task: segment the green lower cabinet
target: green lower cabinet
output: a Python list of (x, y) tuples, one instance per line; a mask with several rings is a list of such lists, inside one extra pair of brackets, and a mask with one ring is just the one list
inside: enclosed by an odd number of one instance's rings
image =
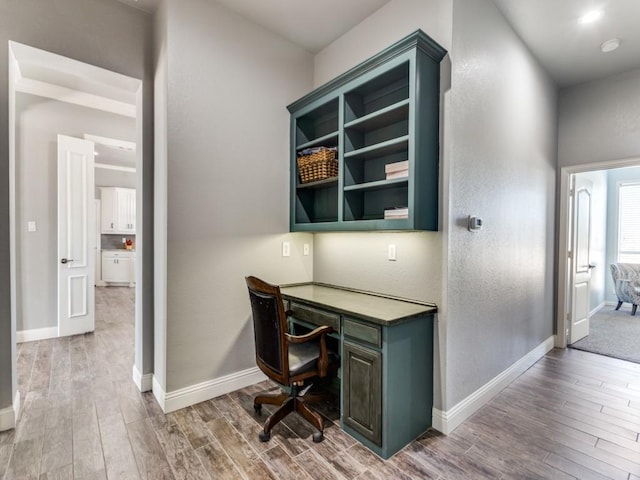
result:
[(342, 426), (344, 430), (381, 457), (387, 459), (423, 433), (431, 426), (433, 390), (433, 316), (429, 315), (387, 326), (380, 326), (358, 319), (343, 318), (342, 376)]
[(382, 446), (382, 353), (345, 341), (343, 345), (342, 367), (343, 371), (343, 409), (342, 414), (343, 424), (354, 430), (377, 446)]

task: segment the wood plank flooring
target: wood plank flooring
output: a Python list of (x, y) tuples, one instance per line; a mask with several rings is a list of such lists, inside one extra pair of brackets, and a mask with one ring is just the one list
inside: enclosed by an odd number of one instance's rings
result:
[(18, 383), (24, 402), (18, 429), (0, 433), (0, 478), (7, 479), (308, 479), (605, 479), (640, 480), (640, 365), (575, 350), (553, 350), (448, 437), (431, 430), (385, 462), (341, 431), (336, 421), (330, 423), (325, 432), (325, 441), (315, 445), (311, 440), (312, 429), (297, 416), (290, 416), (274, 429), (270, 443), (258, 442), (261, 420), (253, 412), (252, 395), (275, 386), (266, 382), (166, 415), (161, 412), (151, 393), (139, 393), (130, 378), (133, 359), (133, 289), (106, 287), (96, 289), (97, 320), (94, 334), (20, 344), (18, 350)]

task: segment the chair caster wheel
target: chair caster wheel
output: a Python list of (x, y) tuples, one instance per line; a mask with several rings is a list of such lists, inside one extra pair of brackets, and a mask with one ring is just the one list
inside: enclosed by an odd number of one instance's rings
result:
[(270, 440), (270, 433), (267, 433), (263, 431), (262, 430), (259, 434), (259, 440), (262, 442), (266, 442)]
[(259, 415), (261, 414), (262, 410), (262, 405), (260, 404), (254, 404), (254, 411)]
[(324, 436), (322, 431), (321, 431), (313, 434), (312, 438), (314, 443), (319, 443), (323, 441)]

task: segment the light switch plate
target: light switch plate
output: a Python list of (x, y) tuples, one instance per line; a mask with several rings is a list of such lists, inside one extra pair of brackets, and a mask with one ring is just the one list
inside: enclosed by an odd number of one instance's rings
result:
[(396, 245), (394, 244), (389, 244), (388, 247), (388, 260), (391, 261), (396, 261)]
[(28, 232), (35, 232), (37, 231), (36, 222), (34, 221), (29, 221), (27, 222)]
[(303, 245), (303, 254), (304, 256), (308, 256), (310, 253), (310, 245), (306, 243), (304, 244)]

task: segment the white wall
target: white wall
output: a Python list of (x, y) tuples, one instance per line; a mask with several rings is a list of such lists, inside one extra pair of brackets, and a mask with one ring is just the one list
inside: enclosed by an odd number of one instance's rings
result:
[[(244, 277), (252, 274), (274, 283), (309, 281), (314, 276), (311, 256), (302, 257), (302, 244), (313, 240), (309, 234), (289, 235), (289, 153), (288, 145), (289, 117), (285, 106), (312, 88), (312, 59), (310, 54), (218, 5), (207, 0), (185, 0), (166, 4), (164, 45), (166, 57), (160, 61), (164, 71), (157, 78), (156, 87), (167, 87), (160, 93), (158, 135), (166, 134), (166, 146), (160, 139), (157, 145), (157, 185), (161, 193), (166, 182), (166, 291), (156, 290), (161, 312), (166, 309), (166, 328), (156, 340), (156, 349), (166, 342), (166, 365), (156, 365), (156, 372), (166, 371), (166, 385), (161, 385), (167, 393), (255, 366), (254, 345), (248, 297)], [(291, 257), (282, 258), (282, 240), (291, 241)], [(162, 57), (162, 37), (155, 44)]]
[[(80, 106), (21, 93), (17, 95), (16, 114), (16, 237), (18, 293), (17, 318), (17, 331), (44, 328), (57, 326), (57, 282), (58, 264), (57, 241), (57, 135), (61, 134), (81, 138), (86, 133), (131, 141), (135, 141), (135, 119)], [(27, 221), (36, 221), (37, 232), (27, 232)]]
[(622, 74), (564, 89), (559, 93), (559, 139), (558, 166), (561, 167), (632, 158), (640, 158), (640, 68)]
[(100, 199), (100, 194), (99, 187), (113, 187), (136, 188), (136, 172), (131, 172), (123, 171), (99, 168), (95, 168), (95, 172), (96, 198)]
[[(553, 334), (554, 290), (554, 237), (557, 107), (556, 87), (490, 0), (454, 0), (451, 99), (451, 148), (449, 193), (450, 211), (448, 236), (447, 295), (446, 409), (450, 409), (533, 350)], [(466, 229), (466, 218), (471, 214), (480, 216), (484, 221), (483, 230), (474, 234)]]

